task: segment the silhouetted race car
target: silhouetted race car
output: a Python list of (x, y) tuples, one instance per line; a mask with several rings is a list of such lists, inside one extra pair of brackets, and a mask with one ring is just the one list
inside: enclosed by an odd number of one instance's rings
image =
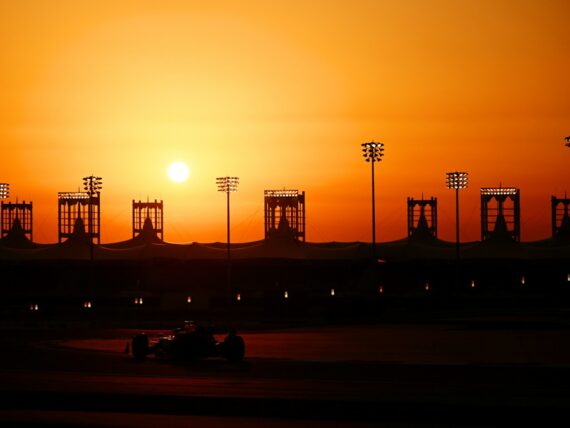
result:
[(191, 322), (185, 322), (184, 326), (173, 330), (171, 334), (151, 339), (144, 333), (133, 336), (131, 349), (133, 357), (140, 360), (145, 359), (148, 355), (182, 361), (191, 361), (202, 358), (213, 357), (222, 357), (230, 361), (235, 362), (243, 360), (245, 353), (245, 344), (243, 338), (237, 334), (233, 329), (222, 342), (216, 340), (211, 330)]

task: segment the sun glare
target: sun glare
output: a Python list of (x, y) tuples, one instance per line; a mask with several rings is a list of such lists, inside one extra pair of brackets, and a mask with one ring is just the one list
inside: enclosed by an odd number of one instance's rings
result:
[(187, 180), (189, 176), (189, 170), (187, 166), (184, 162), (177, 161), (171, 164), (168, 168), (168, 175), (171, 180), (175, 182), (179, 183), (183, 182)]

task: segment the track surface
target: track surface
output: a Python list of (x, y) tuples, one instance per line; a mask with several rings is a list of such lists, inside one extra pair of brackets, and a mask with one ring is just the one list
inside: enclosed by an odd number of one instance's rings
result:
[(48, 331), (2, 332), (5, 351), (1, 356), (0, 377), (0, 420), (14, 425), (61, 426), (155, 426), (159, 425), (184, 426), (190, 423), (213, 426), (291, 426), (347, 426), (501, 426), (519, 423), (543, 425), (565, 414), (570, 405), (570, 329), (558, 325), (498, 324), (456, 324), (450, 325), (395, 325), (312, 329), (244, 334), (247, 345), (247, 360), (237, 365), (214, 359), (184, 365), (152, 359), (138, 363), (122, 352), (133, 331)]

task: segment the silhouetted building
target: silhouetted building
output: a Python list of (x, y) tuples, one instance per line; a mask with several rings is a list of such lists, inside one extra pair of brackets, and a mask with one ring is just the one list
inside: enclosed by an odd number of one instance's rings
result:
[(7, 203), (1, 202), (1, 238), (6, 237), (16, 226), (31, 242), (33, 237), (32, 216), (32, 202), (28, 203), (24, 202), (20, 203)]
[(305, 192), (300, 192), (297, 190), (287, 190), (265, 190), (264, 194), (265, 198), (265, 239), (292, 239), (305, 242)]
[(154, 202), (132, 201), (132, 228), (133, 238), (142, 233), (144, 230), (149, 228), (149, 221), (152, 229), (156, 235), (160, 240), (164, 240), (163, 231), (163, 201), (158, 202), (155, 198)]
[(551, 201), (552, 223), (552, 236), (555, 237), (565, 236), (566, 237), (570, 237), (570, 216), (569, 211), (570, 203), (570, 199), (566, 198), (557, 198), (554, 196), (552, 196)]
[[(97, 193), (91, 196), (86, 192), (58, 192), (58, 242), (61, 243), (64, 239), (68, 239), (74, 234), (74, 230), (77, 220), (81, 218), (81, 224), (86, 228), (86, 235), (91, 241), (96, 240), (98, 245), (100, 242), (100, 195)], [(89, 206), (91, 203), (91, 215), (89, 215)]]
[(408, 234), (408, 238), (437, 238), (437, 198), (432, 197), (429, 199), (416, 199), (408, 197), (407, 202)]
[(506, 238), (518, 242), (520, 241), (520, 190), (517, 188), (507, 188), (500, 187), (496, 188), (481, 188), (481, 238), (483, 242), (494, 238)]

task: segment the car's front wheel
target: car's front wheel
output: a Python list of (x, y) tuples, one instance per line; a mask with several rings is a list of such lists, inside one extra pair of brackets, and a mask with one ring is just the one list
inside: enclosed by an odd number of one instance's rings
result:
[(242, 361), (245, 355), (245, 342), (241, 336), (233, 335), (228, 335), (225, 339), (223, 343), (222, 354), (227, 360), (233, 362), (237, 362)]

